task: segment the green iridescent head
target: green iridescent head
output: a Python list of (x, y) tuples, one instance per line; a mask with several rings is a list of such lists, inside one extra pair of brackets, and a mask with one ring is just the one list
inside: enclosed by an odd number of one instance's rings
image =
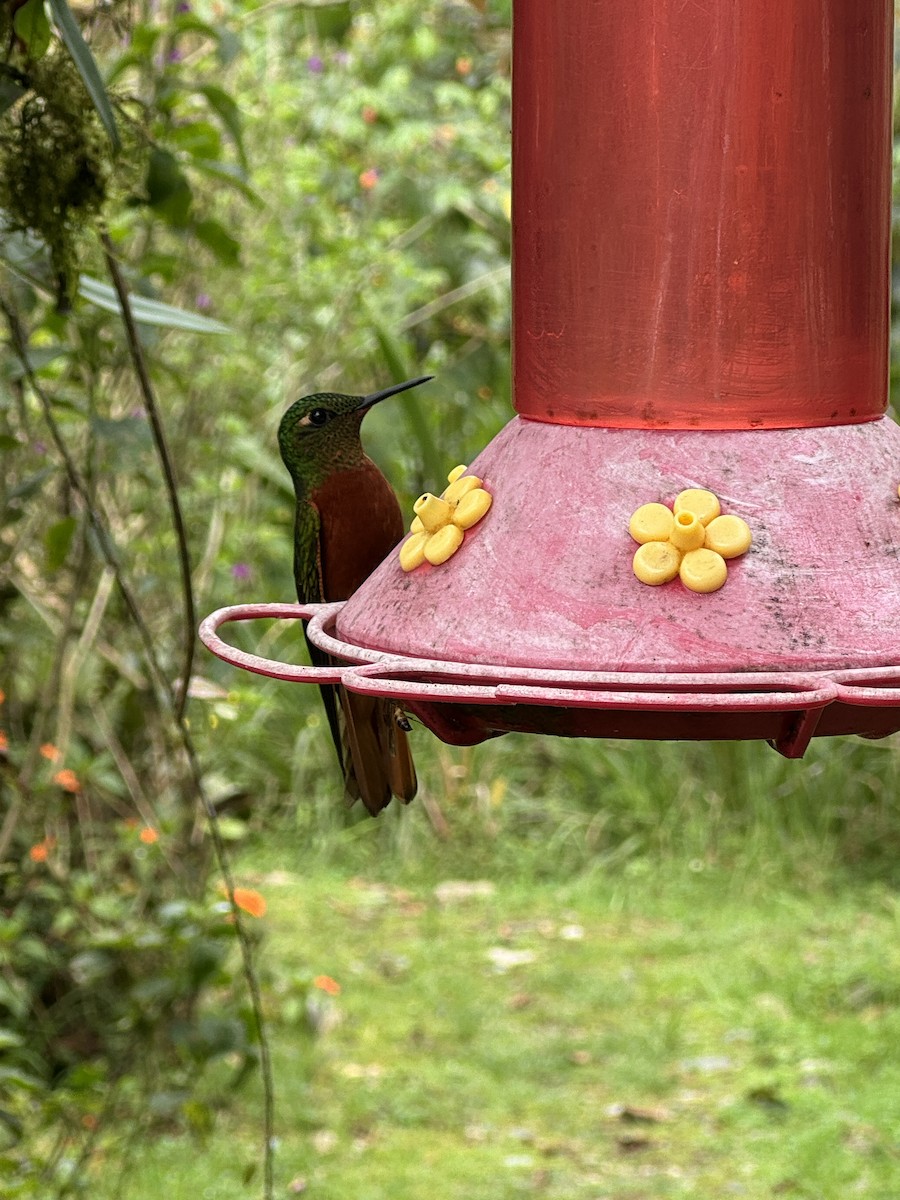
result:
[(281, 457), (296, 483), (309, 485), (332, 470), (353, 466), (362, 454), (359, 432), (363, 417), (375, 404), (388, 397), (428, 381), (434, 376), (422, 376), (365, 396), (355, 396), (336, 393), (317, 393), (298, 399), (285, 413), (278, 428), (278, 440)]

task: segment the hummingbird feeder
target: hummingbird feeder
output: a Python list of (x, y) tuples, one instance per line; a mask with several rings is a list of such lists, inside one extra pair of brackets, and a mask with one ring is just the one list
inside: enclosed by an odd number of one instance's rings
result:
[[(886, 416), (889, 336), (892, 14), (890, 0), (712, 0), (703, 6), (671, 0), (617, 4), (515, 0), (513, 62), (513, 419), (441, 497), (422, 498), (413, 531), (347, 602), (323, 605), (243, 605), (219, 610), (204, 621), (200, 636), (220, 658), (263, 674), (392, 698), (446, 742), (470, 745), (509, 730), (595, 737), (768, 740), (786, 756), (800, 757), (812, 736), (853, 733), (876, 737), (900, 731), (900, 428)], [(316, 669), (259, 658), (227, 646), (216, 631), (224, 622), (263, 617), (308, 618), (310, 636), (337, 666)], [(466, 494), (478, 490), (490, 497), (468, 526)]]

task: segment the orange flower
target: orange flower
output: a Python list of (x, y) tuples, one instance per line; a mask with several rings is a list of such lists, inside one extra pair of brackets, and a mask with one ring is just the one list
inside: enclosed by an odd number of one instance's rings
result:
[(32, 846), (29, 851), (29, 857), (33, 863), (42, 863), (47, 861), (50, 852), (54, 847), (56, 843), (56, 839), (48, 836), (38, 843)]
[(462, 76), (466, 76), (470, 74), (472, 70), (472, 60), (467, 57), (460, 57), (456, 61), (455, 68), (458, 74)]
[(341, 991), (341, 985), (331, 977), (327, 975), (319, 975), (312, 980), (312, 986), (323, 991), (330, 995), (338, 995)]
[(147, 845), (151, 845), (157, 842), (159, 838), (159, 834), (157, 830), (150, 826), (146, 826), (141, 829), (139, 836), (141, 842)]
[(362, 116), (364, 121), (369, 124), (375, 124), (378, 120), (378, 113), (376, 109), (369, 105), (364, 105), (362, 109)]
[(56, 773), (53, 777), (53, 781), (57, 784), (65, 791), (74, 794), (81, 792), (81, 784), (73, 770), (65, 768)]
[(8, 746), (9, 744), (7, 735), (2, 731), (0, 731), (0, 752), (8, 751)]
[(233, 898), (235, 905), (243, 911), (254, 917), (260, 918), (264, 916), (267, 910), (267, 904), (265, 899), (257, 890), (239, 887), (234, 889)]
[(4, 702), (6, 697), (5, 693), (1, 688), (0, 690), (0, 704), (1, 706)]
[(359, 176), (359, 182), (361, 187), (366, 190), (372, 190), (377, 184), (379, 176), (379, 171), (375, 168), (370, 168), (363, 171)]
[(61, 753), (57, 747), (53, 744), (48, 742), (43, 744), (40, 748), (40, 755), (49, 761), (54, 763), (59, 761), (61, 757)]

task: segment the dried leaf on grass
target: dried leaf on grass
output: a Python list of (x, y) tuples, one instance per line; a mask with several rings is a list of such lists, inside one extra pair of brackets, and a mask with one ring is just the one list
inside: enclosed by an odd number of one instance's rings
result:
[(639, 1123), (653, 1124), (665, 1122), (671, 1118), (671, 1112), (662, 1106), (640, 1106), (617, 1103), (610, 1106), (606, 1111), (607, 1115), (620, 1120), (625, 1123)]
[(648, 1137), (644, 1135), (634, 1134), (624, 1135), (616, 1139), (616, 1143), (619, 1149), (625, 1153), (633, 1153), (642, 1151), (651, 1148), (653, 1144), (652, 1140)]

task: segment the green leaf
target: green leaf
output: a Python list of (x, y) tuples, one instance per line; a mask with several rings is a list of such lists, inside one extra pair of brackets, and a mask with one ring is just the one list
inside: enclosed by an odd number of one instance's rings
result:
[(55, 474), (55, 469), (51, 467), (46, 467), (32, 474), (13, 487), (7, 495), (7, 504), (14, 501), (20, 504), (26, 502), (40, 490), (48, 479)]
[(49, 574), (55, 574), (64, 564), (69, 552), (77, 525), (76, 517), (68, 516), (54, 523), (47, 531), (44, 537), (44, 544), (46, 560), (46, 567)]
[(148, 204), (174, 227), (182, 228), (187, 224), (189, 211), (193, 200), (191, 187), (177, 159), (168, 151), (155, 148), (150, 153), (145, 184)]
[(103, 1085), (106, 1079), (104, 1069), (99, 1063), (91, 1063), (81, 1062), (76, 1064), (66, 1072), (64, 1077), (65, 1087), (78, 1091), (84, 1091), (93, 1089)]
[(80, 30), (66, 0), (49, 0), (51, 10), (61, 37), (83, 81), (92, 102), (115, 150), (120, 150), (120, 140), (113, 111), (104, 85), (95, 61), (81, 34)]
[[(28, 363), (31, 371), (37, 374), (47, 366), (68, 353), (67, 347), (60, 345), (49, 345), (30, 348), (27, 355)], [(14, 381), (22, 379), (25, 375), (25, 369), (20, 360), (17, 358), (10, 361), (4, 372), (7, 379)]]
[(96, 436), (110, 443), (115, 449), (124, 453), (128, 451), (142, 451), (152, 445), (152, 437), (147, 421), (140, 417), (128, 417), (117, 419), (94, 417), (91, 421), (91, 428)]
[(4, 76), (0, 76), (0, 116), (15, 104), (25, 93), (25, 89), (16, 81)]
[[(0, 1004), (6, 1009), (13, 1018), (24, 1019), (28, 1013), (29, 1005), (20, 982), (17, 981), (18, 987), (13, 987), (11, 983), (0, 977)], [(0, 1085), (7, 1077), (16, 1076), (20, 1073), (13, 1069), (0, 1066)], [(24, 1080), (29, 1077), (23, 1076)]]
[(203, 20), (192, 13), (177, 14), (173, 24), (176, 32), (198, 33), (218, 42), (220, 35), (219, 28)]
[(353, 15), (351, 6), (348, 0), (340, 0), (336, 3), (309, 3), (299, 6), (305, 15), (310, 18), (316, 33), (319, 38), (342, 42), (352, 26)]
[(193, 232), (198, 239), (213, 252), (218, 260), (228, 266), (237, 266), (239, 263), (240, 245), (219, 222), (212, 219), (207, 219), (194, 223)]
[(15, 1087), (29, 1092), (38, 1092), (44, 1088), (45, 1084), (38, 1078), (14, 1067), (0, 1067), (0, 1086), (7, 1088)]
[(169, 144), (176, 147), (180, 151), (189, 155), (194, 159), (204, 161), (221, 157), (223, 150), (223, 139), (219, 128), (210, 121), (199, 120), (173, 127), (169, 135)]
[(26, 45), (29, 59), (34, 60), (40, 59), (46, 52), (51, 42), (51, 30), (44, 8), (43, 0), (29, 0), (16, 12), (13, 21), (13, 27), (16, 34)]
[(190, 1130), (196, 1135), (206, 1135), (212, 1130), (214, 1123), (213, 1111), (209, 1105), (201, 1100), (191, 1099), (184, 1102), (182, 1106), (182, 1113)]
[(218, 36), (217, 56), (221, 64), (226, 67), (230, 65), (242, 50), (241, 40), (237, 33), (223, 25), (215, 26)]
[(246, 180), (246, 175), (242, 168), (235, 164), (195, 159), (192, 164), (194, 168), (236, 189), (256, 207), (264, 207), (264, 202), (259, 194), (250, 187)]
[[(158, 301), (151, 300), (129, 293), (129, 300), (136, 323), (203, 333), (221, 334), (230, 332), (229, 327), (220, 322)], [(121, 308), (114, 289), (90, 276), (80, 275), (78, 292), (82, 299), (105, 311), (121, 315)]]
[(136, 24), (131, 31), (130, 46), (115, 62), (106, 73), (107, 86), (111, 85), (127, 70), (132, 67), (142, 68), (151, 60), (157, 43), (163, 32), (163, 28), (144, 24)]
[(9, 221), (4, 212), (0, 210), (0, 260), (4, 263), (17, 275), (37, 287), (49, 290), (53, 285), (53, 277), (46, 248), (36, 237), (23, 231), (11, 230)]
[(163, 34), (163, 26), (146, 23), (138, 23), (131, 29), (130, 44), (130, 50), (140, 56), (143, 61), (147, 61), (152, 57)]
[(234, 142), (242, 166), (246, 171), (247, 163), (243, 143), (243, 131), (240, 110), (234, 99), (223, 89), (216, 85), (207, 84), (197, 87), (196, 91), (205, 97), (210, 106), (219, 118)]

